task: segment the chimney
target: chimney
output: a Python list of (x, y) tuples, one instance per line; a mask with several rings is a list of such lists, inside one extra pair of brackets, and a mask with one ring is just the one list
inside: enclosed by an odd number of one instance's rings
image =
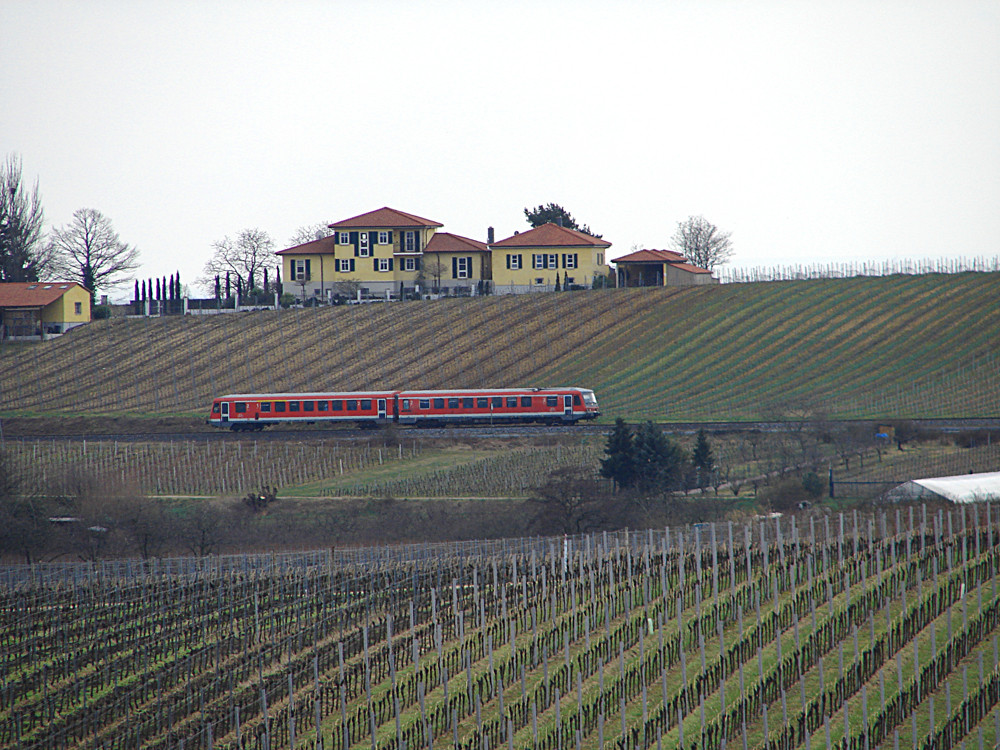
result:
[(491, 225), (487, 230), (487, 244), (492, 245), (495, 240), (494, 229)]

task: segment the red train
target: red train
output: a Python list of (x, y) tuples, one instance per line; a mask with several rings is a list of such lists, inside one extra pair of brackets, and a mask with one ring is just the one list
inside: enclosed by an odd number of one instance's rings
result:
[(257, 430), (275, 424), (353, 423), (365, 427), (394, 423), (422, 426), (437, 426), (449, 424), (570, 423), (597, 418), (600, 412), (593, 390), (578, 387), (546, 388), (292, 393), (227, 395), (214, 399), (208, 424), (234, 430)]

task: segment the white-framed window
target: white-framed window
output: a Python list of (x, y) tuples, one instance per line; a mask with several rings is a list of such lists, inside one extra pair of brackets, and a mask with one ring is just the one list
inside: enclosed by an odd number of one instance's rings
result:
[(417, 259), (412, 257), (407, 257), (402, 259), (402, 271), (417, 271)]
[(472, 274), (472, 257), (457, 257), (455, 260), (455, 278), (463, 279), (464, 278), (470, 278)]
[(370, 257), (369, 232), (359, 232), (359, 257)]
[(552, 253), (554, 254), (548, 254), (548, 261), (547, 268), (552, 269), (558, 269), (558, 254)]
[(599, 265), (603, 265), (604, 263), (604, 255), (602, 252), (598, 252), (596, 256), (596, 264)]
[(377, 258), (377, 272), (387, 272), (391, 270), (391, 260), (387, 258)]
[(345, 258), (343, 259), (336, 259), (337, 271), (342, 273), (346, 273), (354, 271), (354, 258)]
[(384, 245), (389, 243), (389, 235), (388, 231), (379, 231), (378, 236), (378, 244)]
[(75, 315), (81, 315), (82, 313), (82, 303), (80, 302), (75, 302), (74, 305), (74, 311)]
[(545, 269), (546, 256), (543, 254), (533, 254), (532, 257), (533, 269)]
[(404, 243), (403, 252), (411, 253), (416, 252), (416, 231), (406, 231), (404, 235)]
[(507, 254), (507, 268), (511, 270), (518, 270), (522, 268), (522, 258), (521, 254)]
[(292, 278), (293, 281), (310, 281), (310, 270), (311, 263), (309, 259), (305, 259), (303, 260), (292, 260), (291, 264)]
[(337, 244), (346, 245), (350, 244), (350, 238), (348, 232), (338, 232), (338, 239)]
[(578, 267), (578, 254), (574, 253), (569, 254), (563, 254), (563, 268), (570, 269), (574, 269)]
[(534, 280), (534, 284), (540, 286), (545, 285), (545, 279), (543, 278), (535, 278)]

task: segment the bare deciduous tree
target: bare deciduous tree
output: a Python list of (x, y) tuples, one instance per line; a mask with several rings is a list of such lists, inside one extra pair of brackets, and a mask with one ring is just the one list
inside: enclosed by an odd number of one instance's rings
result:
[(50, 265), (50, 256), (47, 248), (42, 241), (44, 218), (37, 181), (30, 192), (22, 185), (21, 160), (11, 154), (0, 167), (0, 282), (23, 282), (38, 281), (43, 278)]
[(684, 221), (680, 222), (671, 240), (671, 248), (684, 256), (694, 265), (711, 270), (729, 260), (733, 252), (731, 233), (720, 231), (716, 226), (700, 216), (692, 216)]
[(290, 246), (296, 246), (317, 240), (332, 235), (334, 231), (329, 225), (333, 222), (321, 222), (314, 224), (306, 225), (298, 227), (290, 239)]
[(110, 220), (97, 210), (87, 208), (74, 211), (73, 219), (66, 227), (53, 230), (49, 245), (52, 253), (54, 271), (65, 279), (78, 281), (93, 294), (99, 289), (112, 288), (131, 280), (139, 265), (137, 248), (121, 241)]
[(256, 228), (241, 230), (234, 239), (227, 236), (213, 244), (214, 251), (212, 257), (205, 265), (203, 275), (198, 281), (206, 288), (214, 289), (215, 275), (225, 276), (227, 272), (241, 281), (244, 289), (250, 289), (253, 285), (249, 283), (252, 279), (255, 285), (262, 282), (264, 269), (272, 267), (276, 262), (273, 240), (266, 231)]

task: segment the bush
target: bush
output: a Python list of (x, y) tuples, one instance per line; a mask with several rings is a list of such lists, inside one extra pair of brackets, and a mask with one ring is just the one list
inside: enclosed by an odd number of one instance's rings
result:
[(109, 319), (111, 316), (111, 307), (107, 305), (96, 305), (92, 308), (91, 315), (91, 319), (94, 320)]
[(806, 493), (815, 499), (820, 498), (823, 494), (825, 487), (823, 480), (814, 472), (807, 472), (802, 478), (802, 486)]
[(967, 449), (985, 445), (990, 445), (1000, 441), (1000, 434), (986, 429), (974, 430), (962, 431), (955, 434), (954, 439), (954, 443), (959, 447)]

